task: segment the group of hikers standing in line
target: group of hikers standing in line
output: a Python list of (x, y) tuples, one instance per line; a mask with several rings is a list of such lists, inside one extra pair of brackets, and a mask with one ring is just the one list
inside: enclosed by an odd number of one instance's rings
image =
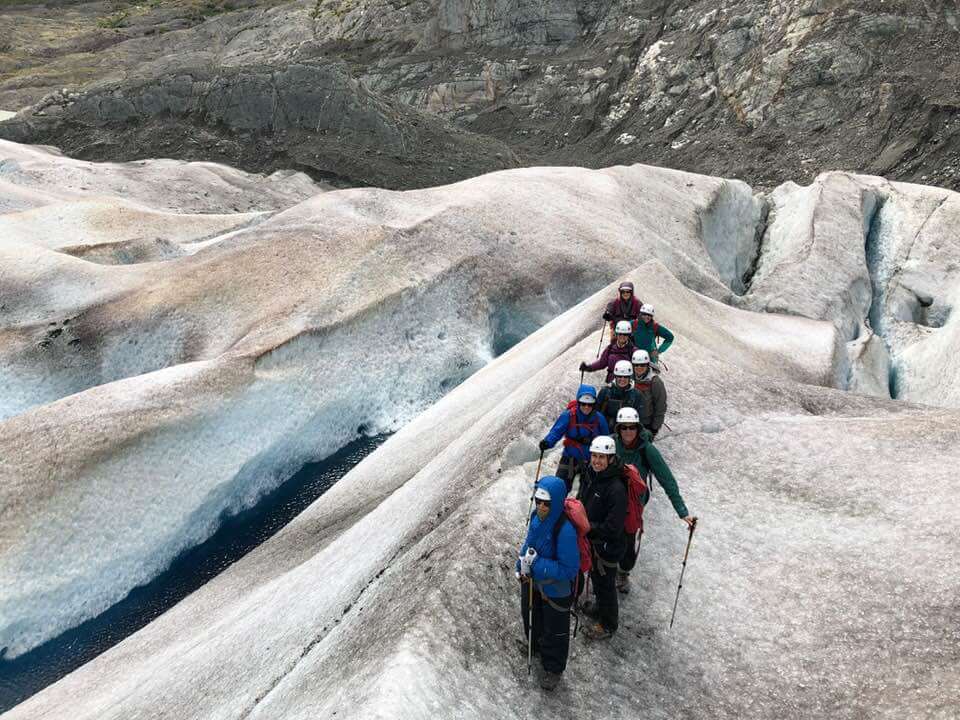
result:
[[(618, 289), (618, 297), (607, 305), (603, 318), (614, 338), (593, 363), (581, 362), (581, 382), (575, 399), (570, 402), (539, 445), (540, 457), (562, 439), (563, 451), (555, 475), (542, 477), (536, 482), (526, 536), (516, 564), (516, 575), (521, 585), (521, 604), (528, 660), (538, 653), (542, 664), (541, 687), (551, 691), (559, 684), (568, 657), (571, 615), (578, 609), (592, 619), (584, 631), (590, 640), (610, 639), (618, 629), (619, 594), (628, 594), (642, 534), (642, 512), (655, 476), (679, 516), (692, 531), (697, 521), (686, 508), (674, 476), (653, 441), (663, 425), (668, 399), (660, 373), (660, 357), (673, 342), (673, 334), (654, 320), (654, 308), (637, 300), (632, 282), (622, 282)], [(605, 370), (607, 385), (597, 394), (595, 387), (583, 383), (583, 372)], [(574, 499), (568, 498), (578, 478), (580, 482)]]

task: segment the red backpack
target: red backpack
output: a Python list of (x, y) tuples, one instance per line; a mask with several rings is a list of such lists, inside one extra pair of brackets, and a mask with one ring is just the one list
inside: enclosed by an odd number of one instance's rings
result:
[(577, 534), (577, 542), (580, 559), (580, 573), (588, 573), (592, 567), (592, 556), (590, 542), (586, 536), (590, 529), (590, 525), (585, 508), (581, 502), (573, 498), (567, 498), (564, 502), (564, 511), (559, 521), (554, 525), (554, 541), (555, 547), (564, 518), (572, 524)]
[(649, 496), (648, 486), (642, 478), (637, 468), (631, 464), (625, 464), (622, 475), (627, 491), (627, 511), (624, 524), (624, 530), (628, 535), (642, 530), (643, 524), (643, 511)]
[[(599, 422), (598, 417), (599, 413), (595, 410), (592, 414), (594, 416), (591, 422), (584, 424), (577, 423), (577, 413), (578, 401), (575, 399), (569, 402), (566, 409), (569, 411), (569, 419), (567, 433), (571, 433), (576, 427), (588, 428), (594, 437), (599, 433)], [(567, 447), (574, 445), (581, 447), (587, 443), (583, 441), (574, 440), (565, 435), (563, 439), (563, 445)]]

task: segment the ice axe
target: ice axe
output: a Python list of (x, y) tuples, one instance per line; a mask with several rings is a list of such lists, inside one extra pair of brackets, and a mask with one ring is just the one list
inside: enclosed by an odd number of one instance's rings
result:
[(682, 585), (683, 577), (693, 536), (697, 522), (697, 518), (693, 516), (692, 522), (689, 526), (688, 542), (687, 542), (682, 564), (681, 573), (670, 622), (670, 626), (671, 630), (674, 622), (675, 615)]

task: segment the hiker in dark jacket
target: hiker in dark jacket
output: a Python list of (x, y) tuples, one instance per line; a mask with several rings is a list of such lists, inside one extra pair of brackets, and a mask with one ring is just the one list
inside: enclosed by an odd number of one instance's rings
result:
[[(659, 367), (659, 356), (667, 351), (674, 339), (674, 335), (667, 328), (660, 325), (654, 320), (654, 306), (647, 304), (643, 304), (640, 311), (639, 322), (633, 332), (633, 342), (637, 349), (646, 350), (649, 354), (654, 367)], [(661, 344), (659, 339), (664, 340)]]
[[(521, 583), (521, 611), (523, 618), (525, 637), (530, 637), (530, 582), (534, 582), (532, 610), (532, 652), (539, 652), (543, 669), (540, 686), (552, 691), (559, 683), (566, 666), (569, 647), (570, 610), (574, 600), (573, 583), (579, 573), (580, 559), (575, 526), (564, 516), (564, 503), (567, 493), (564, 481), (554, 475), (540, 478), (534, 496), (536, 507), (529, 523), (527, 536), (521, 548), (516, 567), (517, 576)], [(529, 548), (534, 549), (534, 554), (528, 555)]]
[(617, 414), (622, 407), (629, 407), (638, 408), (642, 407), (643, 399), (632, 386), (632, 380), (634, 373), (634, 369), (630, 361), (620, 359), (614, 367), (614, 383), (601, 389), (598, 399), (598, 408), (607, 420), (608, 426), (613, 427), (616, 420)]
[[(670, 499), (676, 514), (690, 526), (695, 519), (689, 513), (681, 495), (676, 480), (658, 449), (650, 441), (650, 433), (641, 427), (638, 413), (632, 408), (623, 408), (616, 418), (615, 440), (617, 457), (625, 464), (634, 465), (651, 490), (654, 476)], [(617, 589), (622, 593), (629, 593), (629, 574), (635, 565), (641, 537), (636, 534), (625, 534), (625, 552), (619, 563), (617, 582)]]
[(642, 303), (634, 294), (634, 284), (628, 280), (621, 283), (618, 289), (618, 297), (608, 304), (602, 318), (610, 323), (611, 334), (615, 331), (616, 323), (622, 320), (630, 322), (631, 328), (635, 329), (639, 321), (639, 316)]
[(594, 563), (590, 577), (596, 599), (595, 609), (598, 622), (587, 627), (585, 633), (592, 639), (606, 639), (611, 637), (618, 627), (618, 597), (615, 584), (617, 567), (625, 548), (624, 535), (624, 526), (627, 510), (627, 489), (622, 477), (623, 465), (616, 456), (614, 439), (607, 436), (599, 436), (592, 442), (590, 450), (590, 465), (583, 471), (578, 497), (584, 505), (591, 527), (588, 534), (594, 553)]
[(597, 396), (595, 388), (589, 385), (581, 385), (578, 390), (576, 408), (568, 408), (562, 412), (546, 436), (539, 444), (541, 452), (553, 447), (562, 436), (564, 448), (556, 473), (566, 484), (569, 493), (575, 479), (589, 459), (589, 445), (596, 436), (609, 434), (609, 427), (604, 416), (595, 410)]
[(606, 368), (607, 372), (605, 382), (610, 383), (613, 377), (613, 372), (616, 362), (620, 360), (630, 360), (635, 349), (631, 337), (631, 327), (629, 322), (621, 321), (617, 323), (614, 339), (603, 351), (600, 356), (592, 363), (581, 362), (579, 370), (584, 371), (594, 371)]
[(638, 408), (641, 418), (641, 423), (655, 438), (663, 424), (667, 408), (667, 395), (664, 383), (652, 367), (648, 353), (644, 350), (636, 350), (633, 355), (632, 360), (634, 371), (634, 388), (644, 401)]

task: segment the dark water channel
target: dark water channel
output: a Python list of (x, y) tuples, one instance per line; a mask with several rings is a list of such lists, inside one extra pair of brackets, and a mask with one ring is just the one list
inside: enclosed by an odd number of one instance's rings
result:
[(355, 440), (325, 460), (307, 464), (288, 480), (266, 495), (254, 506), (237, 514), (222, 516), (219, 528), (207, 541), (184, 552), (173, 560), (169, 568), (148, 584), (135, 588), (123, 599), (101, 614), (12, 660), (0, 657), (0, 714), (86, 663), (144, 626), (269, 538), (306, 508), (358, 463), (386, 440), (387, 434)]
[[(359, 438), (325, 460), (308, 464), (251, 508), (234, 515), (222, 515), (218, 531), (205, 542), (185, 551), (173, 560), (169, 568), (149, 583), (134, 589), (123, 599), (101, 614), (14, 659), (5, 659), (0, 650), (0, 714), (78, 668), (140, 629), (272, 536), (386, 440), (388, 435)], [(588, 295), (591, 283), (576, 275), (541, 297), (518, 304), (507, 303), (499, 304), (490, 317), (492, 356), (500, 356), (556, 315)], [(465, 374), (440, 383), (444, 394), (478, 368), (471, 368)]]

